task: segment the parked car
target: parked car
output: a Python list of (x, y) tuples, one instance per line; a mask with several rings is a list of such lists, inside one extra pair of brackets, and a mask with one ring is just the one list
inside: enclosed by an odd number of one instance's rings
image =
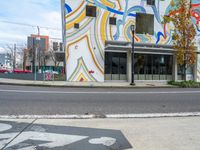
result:
[(12, 73), (32, 73), (32, 71), (28, 70), (20, 70), (16, 69), (12, 71), (14, 72)]
[(0, 73), (12, 73), (12, 71), (7, 69), (0, 69)]
[(50, 70), (46, 70), (45, 73), (52, 73), (57, 75), (60, 74), (56, 71)]

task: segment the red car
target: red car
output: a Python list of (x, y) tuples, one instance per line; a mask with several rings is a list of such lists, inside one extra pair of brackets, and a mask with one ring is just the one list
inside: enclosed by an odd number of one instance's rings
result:
[(13, 73), (32, 73), (32, 71), (28, 70), (19, 70), (15, 69), (14, 71), (13, 69)]
[(0, 69), (0, 73), (11, 73), (13, 71), (6, 69)]

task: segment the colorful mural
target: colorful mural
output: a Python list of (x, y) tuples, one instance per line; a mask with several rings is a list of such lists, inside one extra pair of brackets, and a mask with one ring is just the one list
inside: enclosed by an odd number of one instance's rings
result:
[[(200, 50), (200, 1), (198, 0), (193, 0), (192, 2), (192, 6), (191, 13), (193, 17), (194, 23), (196, 25), (197, 31), (197, 35), (196, 39), (198, 50), (199, 52)], [(197, 58), (197, 81), (200, 82), (200, 53)]]
[[(147, 34), (143, 35), (137, 34), (135, 37), (136, 42), (144, 42), (160, 44), (170, 44), (172, 40), (173, 26), (170, 24), (162, 24), (164, 14), (165, 15), (169, 15), (174, 12), (170, 12), (173, 8), (172, 2), (176, 0), (156, 0), (156, 5), (154, 6), (147, 5), (146, 0), (78, 0), (65, 0), (65, 8), (66, 14), (65, 18), (66, 24), (66, 39), (67, 77), (69, 81), (95, 81), (104, 82), (104, 49), (106, 40), (123, 41), (131, 41), (131, 33), (130, 26), (135, 23), (136, 12), (154, 14), (155, 17), (154, 22), (154, 27), (155, 31), (153, 36)], [(200, 20), (200, 4), (199, 0), (192, 0), (192, 6), (191, 13), (193, 17), (194, 22), (197, 27), (198, 34), (200, 34), (200, 29), (198, 28), (198, 24)], [(97, 8), (97, 17), (94, 18), (90, 17), (86, 17), (86, 5), (95, 5)], [(109, 25), (109, 17), (117, 17), (117, 22), (116, 26)], [(79, 29), (75, 29), (73, 25), (78, 22), (80, 26)], [(200, 62), (199, 67), (200, 69)], [(200, 73), (199, 76), (200, 79)]]

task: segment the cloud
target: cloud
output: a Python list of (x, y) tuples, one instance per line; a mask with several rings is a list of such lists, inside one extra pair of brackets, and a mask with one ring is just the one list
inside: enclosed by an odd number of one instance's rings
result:
[[(60, 0), (5, 0), (1, 2), (0, 17), (0, 21), (7, 21), (16, 22), (34, 25), (37, 26), (45, 27), (49, 27), (61, 29), (61, 19)], [(26, 43), (27, 36), (31, 34), (36, 34), (37, 32), (37, 28), (35, 27), (30, 27), (13, 24), (9, 24), (1, 22), (0, 23), (0, 29), (1, 27), (0, 36), (0, 45), (1, 45), (5, 43), (5, 41), (10, 42), (24, 42)], [(51, 37), (61, 38), (61, 30), (59, 31), (49, 29), (41, 28), (41, 34), (47, 34)]]
[(0, 47), (0, 54), (7, 52), (6, 51), (4, 48)]
[(57, 28), (61, 28), (61, 13), (56, 11), (52, 11), (47, 13), (42, 14), (42, 17), (45, 21), (49, 23), (49, 26), (52, 26)]

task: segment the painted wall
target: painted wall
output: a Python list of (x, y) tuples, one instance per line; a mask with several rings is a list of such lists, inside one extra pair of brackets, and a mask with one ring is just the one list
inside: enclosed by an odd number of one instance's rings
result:
[[(65, 40), (66, 38), (67, 70), (67, 77), (69, 81), (95, 81), (104, 82), (104, 45), (106, 40), (125, 41), (131, 41), (131, 36), (130, 25), (135, 24), (135, 20), (136, 12), (140, 12), (145, 13), (154, 14), (155, 17), (154, 22), (154, 35), (142, 35), (138, 34), (134, 37), (136, 42), (144, 42), (162, 44), (170, 44), (172, 39), (173, 27), (171, 24), (162, 24), (163, 19), (162, 19), (164, 15), (170, 15), (169, 12), (174, 9), (172, 5), (174, 0), (156, 0), (156, 6), (150, 6), (146, 4), (146, 0), (75, 0), (65, 0), (65, 6), (66, 15), (65, 19), (66, 23), (66, 33)], [(198, 24), (200, 20), (200, 4), (199, 0), (193, 0), (192, 4), (193, 14), (193, 20), (195, 24)], [(85, 12), (86, 5), (93, 5), (97, 6), (97, 18), (86, 17)], [(109, 17), (117, 17), (117, 25), (115, 26), (109, 25)], [(80, 23), (80, 29), (74, 29), (74, 23)], [(197, 26), (198, 34), (200, 34), (200, 30)], [(200, 68), (200, 61), (197, 66)], [(200, 79), (200, 70), (198, 75)]]

